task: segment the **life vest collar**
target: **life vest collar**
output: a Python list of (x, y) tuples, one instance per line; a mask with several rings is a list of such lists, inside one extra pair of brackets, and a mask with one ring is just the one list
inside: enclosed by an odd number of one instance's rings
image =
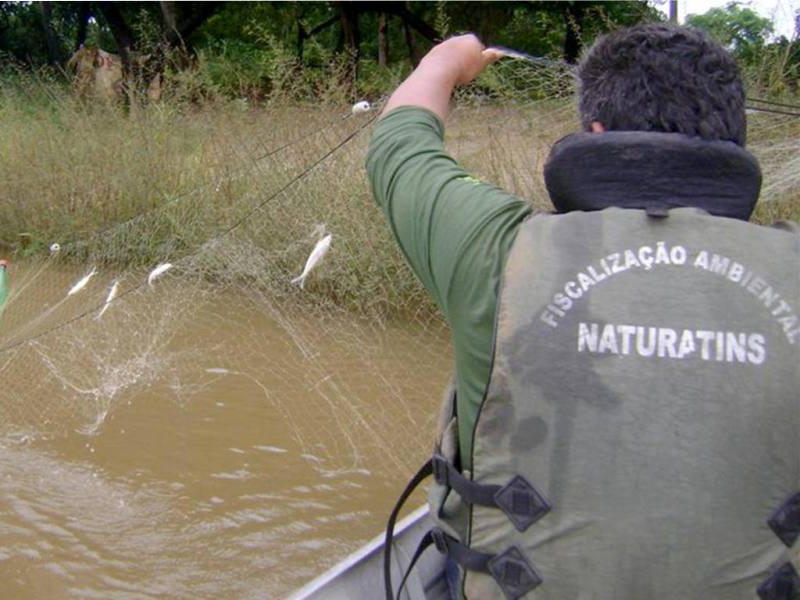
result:
[(545, 182), (552, 201), (558, 212), (601, 210), (610, 207), (645, 209), (653, 216), (666, 216), (668, 209), (680, 207), (696, 207), (716, 216), (748, 220), (759, 196), (762, 176), (758, 163), (754, 156), (742, 147), (730, 141), (710, 141), (675, 133), (628, 131), (609, 131), (601, 133), (575, 133), (562, 138), (553, 146), (544, 169)]

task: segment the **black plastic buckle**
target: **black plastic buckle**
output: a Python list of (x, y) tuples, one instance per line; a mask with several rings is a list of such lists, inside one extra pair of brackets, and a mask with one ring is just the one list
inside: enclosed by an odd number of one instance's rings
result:
[(432, 468), (434, 479), (437, 483), (446, 487), (450, 487), (448, 474), (449, 462), (443, 457), (441, 455), (435, 454), (432, 459)]

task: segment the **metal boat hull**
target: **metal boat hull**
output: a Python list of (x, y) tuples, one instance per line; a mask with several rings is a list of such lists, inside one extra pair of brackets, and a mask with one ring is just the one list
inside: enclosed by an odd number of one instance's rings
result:
[[(383, 576), (384, 536), (380, 535), (290, 596), (291, 600), (351, 600), (381, 598), (385, 596)], [(444, 571), (445, 558), (432, 548), (423, 554), (408, 579), (403, 595), (405, 600), (444, 600), (449, 598)], [(396, 588), (401, 580), (421, 538), (432, 526), (427, 506), (422, 506), (396, 525), (392, 554), (392, 579)]]

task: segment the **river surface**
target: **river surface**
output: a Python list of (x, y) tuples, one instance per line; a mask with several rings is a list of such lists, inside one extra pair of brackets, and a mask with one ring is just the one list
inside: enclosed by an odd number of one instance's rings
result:
[[(108, 311), (106, 329), (118, 327), (116, 345), (100, 352), (87, 350), (103, 346), (103, 336), (88, 325), (79, 331), (62, 330), (51, 343), (46, 336), (15, 351), (14, 364), (3, 372), (0, 401), (17, 405), (17, 415), (29, 407), (22, 430), (6, 422), (0, 430), (0, 599), (110, 598), (282, 598), (380, 532), (393, 502), (430, 447), (439, 398), (452, 360), (442, 325), (407, 324), (377, 327), (343, 315), (312, 316), (262, 308), (258, 302), (201, 302), (173, 322), (176, 328), (157, 353), (136, 354), (136, 332), (128, 329), (133, 318), (152, 323), (152, 294), (147, 299)], [(107, 379), (131, 362), (127, 352), (152, 361), (127, 386), (109, 386)], [(44, 426), (56, 416), (69, 421), (59, 431)], [(137, 334), (156, 336), (143, 324)], [(90, 404), (70, 413), (83, 399)]]

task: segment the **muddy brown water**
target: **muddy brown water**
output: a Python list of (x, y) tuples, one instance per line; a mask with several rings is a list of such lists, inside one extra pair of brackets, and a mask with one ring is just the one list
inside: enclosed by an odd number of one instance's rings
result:
[[(42, 338), (26, 362), (39, 355), (47, 365), (4, 371), (0, 401), (39, 407), (23, 433), (0, 423), (0, 599), (104, 598), (279, 598), (287, 595), (380, 532), (396, 496), (429, 449), (441, 389), (446, 381), (451, 360), (445, 329), (406, 324), (375, 328), (342, 315), (325, 318), (260, 310), (256, 301), (245, 309), (230, 302), (204, 303), (201, 320), (186, 319), (160, 360), (189, 349), (189, 358), (116, 393), (103, 406), (108, 413), (96, 429), (85, 428), (85, 412), (61, 431), (36, 434), (36, 418), (46, 421), (47, 406), (72, 405), (89, 384), (69, 370), (69, 361), (90, 370), (79, 349), (91, 346), (92, 337), (61, 355)], [(296, 341), (302, 330), (313, 354)], [(198, 346), (198, 330), (214, 344)], [(124, 318), (105, 327), (128, 326)], [(117, 359), (108, 352), (96, 361)]]

